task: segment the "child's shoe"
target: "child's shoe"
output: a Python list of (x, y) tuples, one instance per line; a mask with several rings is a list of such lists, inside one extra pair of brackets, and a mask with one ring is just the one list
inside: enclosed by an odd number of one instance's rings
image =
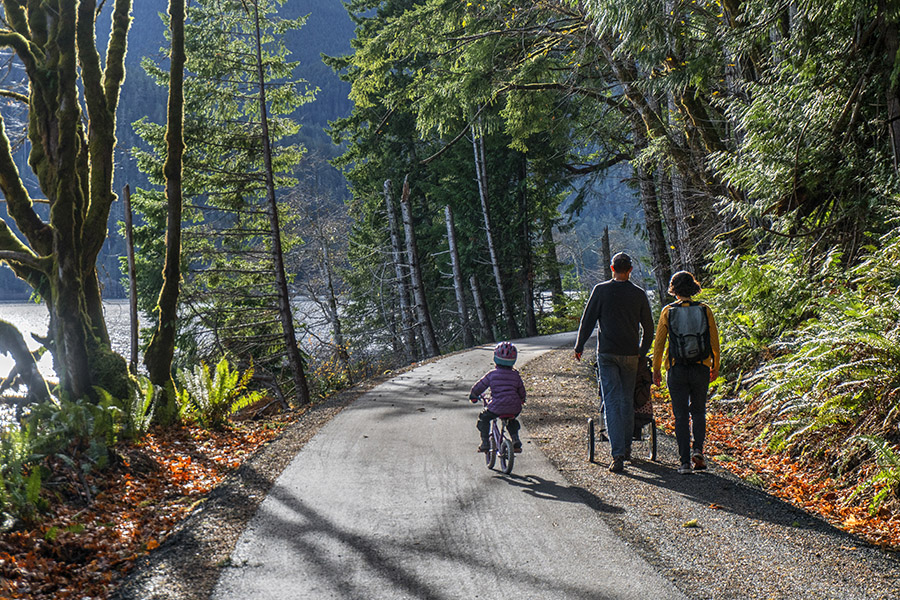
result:
[(522, 451), (522, 444), (520, 440), (518, 439), (514, 439), (513, 442), (513, 449), (515, 453), (521, 453)]
[(477, 452), (481, 453), (485, 453), (490, 451), (490, 447), (489, 443), (482, 442), (482, 444), (478, 447)]

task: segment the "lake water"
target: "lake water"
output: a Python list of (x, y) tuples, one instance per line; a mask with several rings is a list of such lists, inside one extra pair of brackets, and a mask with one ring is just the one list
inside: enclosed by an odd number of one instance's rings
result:
[[(32, 333), (42, 336), (46, 336), (49, 323), (49, 312), (44, 304), (26, 303), (0, 303), (0, 319), (10, 322), (21, 331), (29, 348), (33, 351), (41, 345), (31, 337)], [(113, 350), (127, 358), (130, 354), (130, 321), (128, 300), (108, 300), (103, 303), (106, 323), (110, 336)], [(50, 353), (45, 353), (38, 365), (45, 378), (55, 379)], [(5, 377), (14, 365), (12, 358), (7, 355), (0, 355), (0, 378)]]
[[(0, 303), (0, 318), (13, 324), (21, 331), (29, 348), (33, 351), (41, 345), (31, 337), (32, 332), (45, 337), (49, 323), (49, 314), (45, 304), (25, 303)], [(130, 326), (129, 303), (127, 299), (121, 300), (108, 300), (103, 303), (106, 322), (113, 350), (127, 359), (130, 355)], [(306, 324), (317, 336), (328, 338), (329, 326), (317, 304), (305, 298), (299, 297), (292, 300), (295, 319)], [(55, 379), (50, 353), (45, 353), (38, 365), (45, 378)], [(7, 355), (0, 354), (0, 379), (6, 376), (14, 365), (12, 358)], [(147, 322), (141, 321), (141, 326), (150, 326)], [(304, 347), (305, 351), (311, 351), (310, 347)]]

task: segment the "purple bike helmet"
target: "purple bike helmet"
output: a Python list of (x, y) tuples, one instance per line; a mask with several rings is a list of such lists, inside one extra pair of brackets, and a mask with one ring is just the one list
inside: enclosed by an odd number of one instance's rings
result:
[(513, 344), (505, 340), (497, 345), (494, 350), (494, 362), (498, 365), (512, 367), (517, 360), (517, 349)]

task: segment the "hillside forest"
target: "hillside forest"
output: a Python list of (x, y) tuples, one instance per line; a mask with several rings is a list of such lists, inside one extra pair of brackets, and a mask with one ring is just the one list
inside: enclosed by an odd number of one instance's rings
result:
[[(293, 410), (384, 371), (478, 344), (575, 329), (589, 288), (607, 277), (610, 254), (623, 249), (636, 257), (635, 281), (650, 291), (658, 315), (673, 272), (694, 272), (718, 321), (724, 361), (715, 396), (759, 446), (799, 464), (815, 464), (872, 511), (897, 511), (900, 489), (900, 204), (900, 7), (886, 0), (758, 0), (544, 1), (352, 0), (343, 4), (284, 0), (171, 0), (165, 3), (1, 0), (0, 187), (3, 193), (0, 262), (50, 310), (50, 328), (32, 353), (13, 323), (0, 322), (0, 349), (13, 355), (17, 368), (5, 379), (0, 434), (0, 500), (3, 530), (38, 523), (53, 503), (82, 496), (78, 474), (106, 468), (122, 446), (156, 428), (198, 427), (228, 431), (233, 413), (255, 406)], [(101, 304), (117, 285), (149, 322), (128, 358), (113, 352)], [(52, 354), (57, 380), (45, 380), (34, 364), (43, 352)]]

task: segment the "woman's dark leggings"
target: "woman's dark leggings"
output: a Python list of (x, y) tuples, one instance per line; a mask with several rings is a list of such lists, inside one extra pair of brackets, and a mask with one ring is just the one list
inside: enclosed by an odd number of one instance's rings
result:
[[(675, 421), (675, 432), (681, 464), (691, 464), (691, 450), (702, 452), (706, 434), (706, 404), (708, 392), (710, 369), (702, 364), (676, 365), (670, 367), (667, 374), (667, 384), (671, 399)], [(693, 433), (693, 444), (690, 442)]]
[[(480, 432), (482, 441), (485, 445), (488, 443), (490, 432), (490, 422), (500, 416), (486, 409), (480, 413), (477, 423), (477, 428)], [(520, 425), (516, 419), (512, 417), (507, 424), (507, 430), (513, 440), (517, 440)]]

